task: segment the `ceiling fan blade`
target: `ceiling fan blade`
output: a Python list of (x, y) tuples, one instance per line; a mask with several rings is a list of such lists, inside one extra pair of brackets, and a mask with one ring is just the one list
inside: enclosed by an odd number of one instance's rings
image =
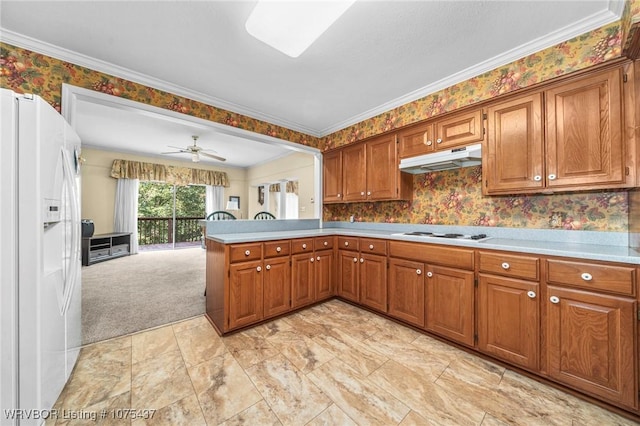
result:
[(217, 151), (210, 149), (205, 149), (201, 148), (200, 151), (200, 152), (204, 152), (215, 153), (217, 154)]
[(184, 153), (188, 153), (188, 151), (181, 150), (179, 151), (163, 152), (160, 153), (162, 154), (173, 154)]
[(181, 152), (189, 152), (189, 150), (182, 147), (172, 146), (168, 146), (169, 148), (173, 148), (179, 150)]
[(204, 156), (212, 158), (223, 162), (227, 160), (226, 159), (222, 157), (214, 155), (204, 152), (200, 151), (199, 154)]

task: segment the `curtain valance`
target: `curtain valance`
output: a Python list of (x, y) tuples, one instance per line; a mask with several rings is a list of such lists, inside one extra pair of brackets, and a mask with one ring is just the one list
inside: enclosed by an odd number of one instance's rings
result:
[[(286, 184), (286, 192), (289, 193), (293, 193), (298, 194), (299, 185), (298, 181), (287, 181)], [(269, 187), (269, 192), (280, 192), (281, 188), (280, 183), (275, 183), (277, 184), (271, 184)]]
[(116, 159), (112, 163), (111, 177), (118, 179), (138, 179), (142, 181), (162, 181), (170, 184), (183, 185), (196, 184), (229, 187), (229, 180), (226, 172), (198, 169), (194, 169), (185, 167), (167, 166), (158, 164)]

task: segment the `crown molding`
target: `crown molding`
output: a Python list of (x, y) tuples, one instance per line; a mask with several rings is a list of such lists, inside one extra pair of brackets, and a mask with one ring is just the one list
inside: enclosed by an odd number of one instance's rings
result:
[(0, 27), (0, 41), (18, 47), (26, 49), (87, 68), (160, 90), (232, 112), (306, 134), (315, 137), (320, 137), (320, 133), (316, 130), (303, 125), (267, 114), (242, 105), (237, 104), (214, 97), (134, 71), (130, 69), (113, 64), (70, 50)]
[(467, 80), (510, 63), (527, 56), (613, 22), (619, 20), (624, 8), (624, 1), (610, 0), (609, 9), (592, 15), (561, 29), (529, 42), (440, 80), (411, 92), (405, 95), (387, 102), (360, 114), (320, 130), (319, 132), (323, 137), (386, 112)]

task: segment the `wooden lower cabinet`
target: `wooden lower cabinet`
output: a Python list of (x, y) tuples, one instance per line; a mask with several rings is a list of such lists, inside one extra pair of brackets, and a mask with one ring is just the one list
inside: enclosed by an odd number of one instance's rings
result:
[(357, 251), (343, 250), (338, 250), (338, 285), (337, 294), (341, 297), (355, 302), (359, 302), (359, 254)]
[(291, 295), (291, 307), (295, 308), (307, 305), (313, 303), (315, 300), (314, 276), (315, 272), (314, 265), (315, 259), (313, 253), (304, 253), (291, 256), (291, 272), (292, 276)]
[(291, 268), (289, 256), (284, 257), (278, 257), (269, 259), (265, 259), (262, 273), (263, 281), (263, 293), (264, 319), (269, 318), (287, 312), (291, 307)]
[(474, 300), (474, 272), (445, 267), (427, 265), (426, 290), (426, 308), (425, 329), (460, 343), (470, 346), (474, 346), (474, 327), (475, 323), (474, 314), (475, 309)]
[(230, 264), (229, 284), (230, 288), (229, 297), (229, 309), (228, 328), (233, 329), (259, 321), (263, 318), (263, 302), (262, 261), (254, 261)]
[(383, 312), (387, 312), (387, 260), (386, 256), (366, 254), (362, 253), (360, 257), (359, 264), (360, 274), (359, 272), (360, 282), (360, 303), (372, 308)]
[(522, 367), (532, 370), (538, 370), (539, 363), (540, 332), (539, 283), (485, 274), (479, 274), (477, 311), (478, 317), (478, 349), (483, 352)]
[(334, 250), (323, 250), (315, 252), (315, 299), (317, 301), (318, 301), (330, 298), (333, 294), (335, 271)]
[(633, 299), (553, 286), (548, 286), (546, 308), (546, 332), (547, 336), (546, 349), (548, 375), (558, 381), (603, 399), (635, 409), (638, 402), (636, 370), (634, 357), (635, 351), (634, 327), (637, 304)]
[(389, 263), (388, 290), (389, 304), (388, 311), (389, 315), (419, 327), (424, 328), (425, 320), (424, 263), (416, 262), (400, 259), (390, 258)]

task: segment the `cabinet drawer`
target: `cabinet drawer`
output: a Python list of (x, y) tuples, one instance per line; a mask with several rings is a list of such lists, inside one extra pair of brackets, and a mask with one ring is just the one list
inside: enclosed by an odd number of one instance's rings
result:
[(346, 237), (340, 236), (342, 237), (338, 237), (338, 248), (341, 249), (355, 250), (355, 251), (359, 250), (359, 239), (356, 237)]
[(635, 295), (635, 268), (629, 267), (597, 264), (549, 259), (547, 262), (547, 282), (550, 284), (556, 284), (581, 288), (602, 290), (607, 292), (631, 295)]
[(257, 260), (261, 259), (262, 253), (261, 251), (262, 245), (261, 243), (250, 243), (246, 244), (235, 244), (230, 247), (230, 263), (252, 260)]
[(89, 258), (93, 260), (93, 259), (97, 259), (110, 256), (110, 248), (102, 248), (104, 249), (91, 250), (89, 254)]
[(267, 242), (263, 243), (263, 249), (264, 257), (267, 258), (279, 256), (287, 256), (291, 253), (290, 247), (291, 245), (289, 239), (284, 241), (275, 241)]
[(389, 253), (392, 257), (408, 259), (419, 261), (429, 264), (435, 264), (472, 270), (474, 267), (474, 251), (471, 249), (462, 249), (425, 243), (412, 243), (393, 241), (389, 241)]
[(367, 253), (383, 255), (387, 255), (387, 242), (384, 240), (375, 239), (361, 238), (360, 241), (360, 249), (361, 253)]
[(129, 245), (127, 244), (124, 244), (120, 245), (112, 246), (111, 251), (111, 255), (119, 255), (128, 254), (129, 252)]
[(319, 237), (314, 239), (314, 249), (317, 250), (329, 249), (333, 248), (334, 242), (334, 238), (335, 237), (332, 236), (328, 237)]
[(500, 253), (479, 251), (479, 268), (480, 272), (486, 272), (500, 275), (527, 279), (535, 281), (539, 281), (539, 257), (534, 257), (506, 254)]
[(291, 253), (294, 254), (309, 252), (309, 253), (313, 252), (313, 238), (304, 238), (302, 239), (295, 239), (291, 241)]

